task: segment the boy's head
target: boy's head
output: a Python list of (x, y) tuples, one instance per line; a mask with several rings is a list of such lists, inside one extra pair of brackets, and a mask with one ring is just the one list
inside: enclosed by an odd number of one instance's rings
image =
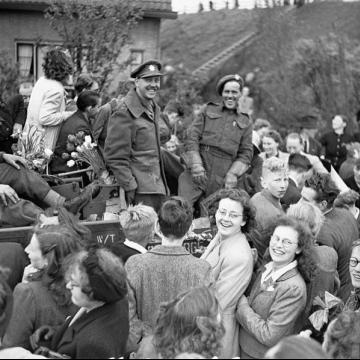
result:
[(157, 215), (155, 211), (152, 207), (140, 204), (133, 206), (129, 206), (128, 209), (122, 212), (119, 217), (122, 228), (125, 235), (128, 240), (135, 242), (145, 247), (153, 238), (156, 223), (157, 219)]
[(159, 229), (163, 236), (169, 239), (182, 239), (186, 235), (190, 228), (192, 223), (193, 218), (192, 213), (192, 209), (190, 203), (186, 200), (180, 197), (175, 196), (164, 202), (159, 212), (158, 217)]
[(284, 161), (276, 157), (272, 157), (264, 161), (262, 172), (262, 177), (261, 179), (263, 188), (268, 190), (275, 198), (280, 199), (284, 196), (288, 187), (289, 182), (287, 165)]

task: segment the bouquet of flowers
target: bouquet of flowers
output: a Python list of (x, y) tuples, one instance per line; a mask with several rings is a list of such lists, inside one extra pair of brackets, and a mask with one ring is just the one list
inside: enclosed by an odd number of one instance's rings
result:
[(109, 185), (114, 184), (114, 177), (110, 175), (106, 168), (104, 160), (97, 148), (97, 144), (92, 141), (92, 137), (90, 135), (86, 135), (83, 131), (80, 131), (74, 135), (70, 135), (68, 136), (66, 148), (67, 152), (62, 154), (62, 158), (67, 161), (67, 166), (70, 168), (76, 165), (81, 165), (86, 164), (90, 166), (94, 173), (94, 177), (104, 184)]
[(43, 131), (39, 130), (35, 126), (31, 126), (28, 130), (28, 132), (23, 132), (17, 135), (19, 139), (17, 145), (14, 150), (15, 154), (23, 157), (26, 161), (29, 168), (36, 171), (40, 173), (44, 173), (51, 159), (53, 152), (49, 149), (45, 149), (44, 145), (43, 136)]

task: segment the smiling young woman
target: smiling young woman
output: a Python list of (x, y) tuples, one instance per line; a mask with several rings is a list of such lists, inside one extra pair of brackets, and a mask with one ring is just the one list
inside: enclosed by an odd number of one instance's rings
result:
[(253, 270), (254, 262), (247, 235), (254, 227), (255, 212), (249, 203), (250, 198), (246, 192), (242, 190), (232, 189), (219, 191), (219, 196), (220, 202), (215, 216), (218, 233), (209, 245), (202, 258), (210, 263), (215, 281), (216, 294), (223, 311), (223, 321), (225, 329), (225, 335), (223, 339), (223, 349), (220, 357), (231, 358), (239, 355), (239, 328), (235, 318), (236, 304), (245, 291), (250, 282)]
[(248, 358), (263, 358), (267, 350), (278, 343), (283, 337), (297, 333), (298, 320), (306, 306), (307, 298), (306, 282), (310, 282), (315, 274), (316, 266), (312, 256), (313, 252), (313, 240), (308, 227), (294, 219), (287, 217), (281, 217), (276, 223), (269, 247), (270, 261), (259, 273), (250, 294), (248, 300), (244, 295), (239, 302), (236, 315), (241, 326), (240, 337), (241, 357)]

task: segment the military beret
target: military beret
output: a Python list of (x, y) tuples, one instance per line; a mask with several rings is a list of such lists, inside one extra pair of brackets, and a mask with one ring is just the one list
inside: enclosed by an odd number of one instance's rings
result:
[(232, 74), (234, 75), (227, 75), (220, 79), (217, 84), (216, 89), (217, 93), (220, 95), (222, 95), (222, 93), (224, 86), (227, 82), (233, 81), (238, 82), (240, 86), (240, 90), (242, 90), (244, 85), (244, 82), (240, 75), (236, 74)]
[(150, 60), (140, 65), (134, 70), (131, 73), (131, 78), (144, 78), (158, 76), (162, 76), (165, 74), (161, 73), (162, 64), (156, 60)]

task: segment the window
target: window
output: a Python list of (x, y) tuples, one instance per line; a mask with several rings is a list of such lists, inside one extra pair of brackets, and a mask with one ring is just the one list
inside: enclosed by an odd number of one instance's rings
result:
[(35, 63), (34, 52), (34, 45), (32, 44), (17, 44), (17, 61), (19, 64), (20, 76), (25, 79), (30, 79), (34, 77), (34, 73), (35, 71), (34, 67)]
[(132, 71), (141, 64), (143, 63), (143, 59), (144, 51), (142, 50), (131, 50), (131, 65), (130, 63), (131, 71)]
[(19, 63), (20, 75), (23, 81), (35, 81), (44, 75), (42, 66), (43, 62), (45, 56), (47, 51), (53, 46), (58, 44), (42, 45), (29, 42), (17, 42), (16, 45), (17, 62)]

